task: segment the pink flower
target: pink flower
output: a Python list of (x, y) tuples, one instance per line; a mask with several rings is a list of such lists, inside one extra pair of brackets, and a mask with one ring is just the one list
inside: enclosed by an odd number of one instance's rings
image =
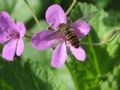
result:
[[(76, 58), (77, 59), (81, 61), (84, 61), (86, 57), (86, 55), (84, 49), (82, 49), (79, 45), (79, 48), (75, 48), (71, 45), (70, 44), (64, 37), (64, 35), (61, 35), (62, 33), (53, 34), (55, 32), (50, 31), (46, 29), (44, 31), (40, 32), (39, 32), (32, 37), (32, 41), (31, 41), (33, 48), (40, 50), (45, 50), (52, 47), (52, 46), (56, 44), (59, 39), (60, 44), (59, 42), (58, 46), (55, 49), (53, 53), (52, 58), (51, 65), (54, 67), (58, 68), (63, 66), (67, 58), (67, 52), (66, 45), (67, 47), (69, 46), (72, 53)], [(46, 19), (48, 23), (53, 29), (57, 30), (57, 28), (60, 24), (65, 23), (66, 25), (67, 21), (67, 18), (64, 11), (63, 10), (59, 5), (55, 4), (55, 5), (50, 6), (47, 11), (46, 14)], [(75, 22), (71, 24), (71, 29), (72, 27), (75, 31), (78, 37), (82, 37), (88, 34), (90, 30), (90, 26), (89, 25), (86, 21), (82, 20), (79, 20), (75, 21)], [(66, 41), (67, 43), (67, 44), (65, 43)], [(53, 35), (51, 35), (52, 33)]]
[(25, 34), (26, 30), (26, 29), (23, 23), (20, 22), (16, 23), (14, 22), (7, 12), (3, 11), (4, 12), (0, 12), (0, 44), (3, 44), (4, 46), (2, 52), (2, 57), (7, 60), (12, 61), (13, 61), (13, 59), (16, 52), (17, 57), (18, 56), (19, 56), (23, 53), (24, 49), (24, 43), (23, 38)]

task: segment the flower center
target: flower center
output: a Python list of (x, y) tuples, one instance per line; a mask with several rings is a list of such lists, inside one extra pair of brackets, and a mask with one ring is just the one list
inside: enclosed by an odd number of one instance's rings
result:
[(16, 39), (20, 37), (19, 31), (18, 33), (16, 30), (9, 31), (6, 29), (3, 30), (8, 34), (7, 37), (7, 38), (11, 38), (9, 39), (13, 38)]
[(20, 36), (19, 32), (18, 32), (15, 30), (11, 32), (8, 36), (8, 37), (16, 39), (18, 39)]

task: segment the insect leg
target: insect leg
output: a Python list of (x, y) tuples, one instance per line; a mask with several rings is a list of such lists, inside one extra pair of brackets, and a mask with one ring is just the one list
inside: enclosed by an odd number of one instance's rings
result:
[(51, 27), (49, 25), (47, 29), (50, 31), (56, 31)]

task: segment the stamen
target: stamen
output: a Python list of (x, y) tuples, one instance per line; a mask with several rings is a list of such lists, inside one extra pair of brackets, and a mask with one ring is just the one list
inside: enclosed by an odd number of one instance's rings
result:
[(4, 31), (7, 33), (8, 33), (8, 31), (5, 27)]
[(8, 38), (19, 38), (20, 36), (19, 32), (15, 31), (12, 31), (8, 36)]

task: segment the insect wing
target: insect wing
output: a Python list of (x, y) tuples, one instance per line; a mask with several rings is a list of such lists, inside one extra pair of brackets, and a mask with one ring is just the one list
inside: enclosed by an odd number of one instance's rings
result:
[(88, 21), (97, 14), (97, 11), (93, 11), (95, 12), (90, 12), (79, 19), (80, 20), (84, 20)]
[[(55, 36), (57, 40), (58, 36), (58, 31), (55, 31), (51, 33), (44, 38), (47, 40), (51, 40), (55, 39)], [(49, 37), (49, 38), (48, 39), (48, 37)]]

